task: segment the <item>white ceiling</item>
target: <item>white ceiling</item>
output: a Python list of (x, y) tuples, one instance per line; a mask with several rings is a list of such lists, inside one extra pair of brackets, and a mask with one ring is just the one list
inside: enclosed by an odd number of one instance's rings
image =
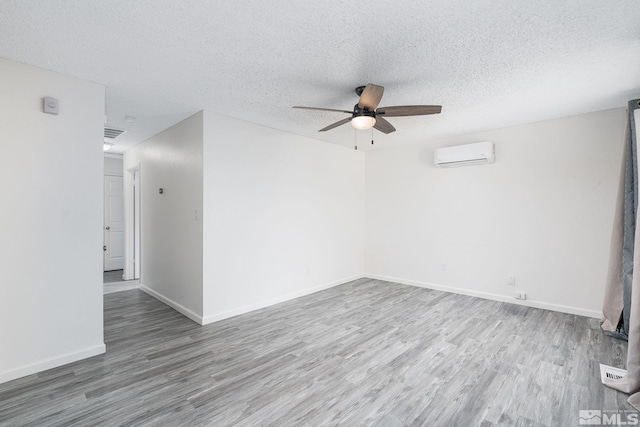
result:
[[(356, 131), (348, 125), (320, 134), (316, 130), (345, 117), (338, 113), (294, 110), (294, 104), (350, 110), (358, 100), (353, 88), (370, 82), (386, 87), (381, 106), (412, 104), (443, 104), (442, 115), (389, 119), (398, 131), (388, 135), (375, 132), (377, 148), (622, 106), (630, 99), (640, 96), (640, 3), (636, 0), (575, 0), (549, 1), (495, 0), (379, 1), (203, 0), (30, 0), (1, 0), (0, 5), (0, 56), (104, 84), (107, 89), (107, 125), (128, 130), (115, 141), (119, 153), (200, 110), (212, 111), (278, 129), (350, 147)], [(358, 140), (370, 139), (370, 131), (359, 131)], [(128, 114), (137, 118), (135, 124), (124, 121)]]

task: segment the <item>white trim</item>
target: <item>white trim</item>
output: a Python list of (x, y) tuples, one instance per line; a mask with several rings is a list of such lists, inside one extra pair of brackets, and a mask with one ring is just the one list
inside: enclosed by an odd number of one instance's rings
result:
[[(140, 203), (141, 197), (140, 188), (140, 163), (135, 166), (124, 170), (123, 180), (124, 190), (123, 195), (124, 199), (125, 237), (125, 262), (123, 275), (125, 280), (140, 280), (140, 257), (141, 221)], [(138, 180), (135, 186), (137, 190), (134, 195), (134, 183), (133, 179), (136, 172)], [(136, 240), (138, 244), (136, 247)]]
[(366, 276), (360, 274), (330, 282), (311, 288), (302, 290), (270, 299), (265, 300), (252, 304), (223, 312), (221, 313), (209, 315), (205, 315), (203, 319), (203, 325), (209, 324), (218, 321), (267, 307), (280, 303), (328, 289), (355, 280), (365, 277)]
[(104, 157), (108, 158), (123, 159), (123, 154), (119, 153), (114, 153), (104, 152)]
[(138, 288), (144, 292), (160, 301), (179, 312), (190, 319), (199, 324), (203, 326), (203, 317), (189, 309), (167, 297), (161, 294), (154, 290), (149, 288), (142, 284), (139, 284)]
[(510, 296), (466, 289), (434, 284), (412, 280), (371, 274), (366, 274), (365, 277), (424, 288), (465, 295), (486, 299), (548, 310), (565, 313), (600, 319), (603, 316), (601, 311), (557, 304), (534, 300), (517, 300)]
[(106, 352), (106, 348), (105, 343), (70, 353), (66, 353), (61, 355), (17, 368), (6, 371), (0, 373), (0, 383), (6, 382), (54, 368), (84, 359), (98, 355)]
[(135, 279), (136, 280), (123, 281), (103, 283), (103, 295), (129, 290), (138, 289), (139, 285), (139, 280)]

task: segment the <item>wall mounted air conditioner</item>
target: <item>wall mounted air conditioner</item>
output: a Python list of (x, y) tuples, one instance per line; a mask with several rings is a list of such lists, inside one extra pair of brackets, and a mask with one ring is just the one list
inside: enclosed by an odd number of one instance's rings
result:
[(434, 153), (434, 162), (436, 166), (440, 168), (495, 163), (495, 150), (493, 142), (479, 142), (475, 143), (441, 148), (436, 149)]

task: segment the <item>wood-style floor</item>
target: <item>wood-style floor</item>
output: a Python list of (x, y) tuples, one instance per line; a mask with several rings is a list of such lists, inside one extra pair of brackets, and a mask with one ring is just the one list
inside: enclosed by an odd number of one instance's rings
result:
[(126, 290), (137, 289), (139, 285), (139, 279), (123, 281), (123, 271), (121, 268), (120, 270), (106, 271), (103, 274), (103, 293), (108, 294), (116, 292), (120, 292)]
[(103, 274), (103, 283), (106, 283), (119, 282), (123, 281), (123, 271), (124, 270), (120, 269), (118, 270), (104, 271)]
[(599, 379), (598, 363), (624, 367), (626, 343), (602, 335), (597, 320), (363, 278), (332, 289), (202, 327), (137, 289), (105, 295), (105, 354), (0, 385), (0, 425), (32, 426), (156, 425), (160, 426), (227, 425), (319, 426), (323, 425), (440, 426), (577, 426), (579, 409), (631, 410), (625, 395), (602, 386)]

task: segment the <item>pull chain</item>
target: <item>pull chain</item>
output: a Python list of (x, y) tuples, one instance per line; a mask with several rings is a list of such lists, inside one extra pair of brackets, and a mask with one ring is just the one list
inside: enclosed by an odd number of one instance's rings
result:
[(357, 150), (358, 149), (357, 144), (357, 131), (355, 127), (354, 130), (354, 150)]
[(373, 126), (371, 129), (371, 142), (372, 146), (374, 144), (373, 133)]

